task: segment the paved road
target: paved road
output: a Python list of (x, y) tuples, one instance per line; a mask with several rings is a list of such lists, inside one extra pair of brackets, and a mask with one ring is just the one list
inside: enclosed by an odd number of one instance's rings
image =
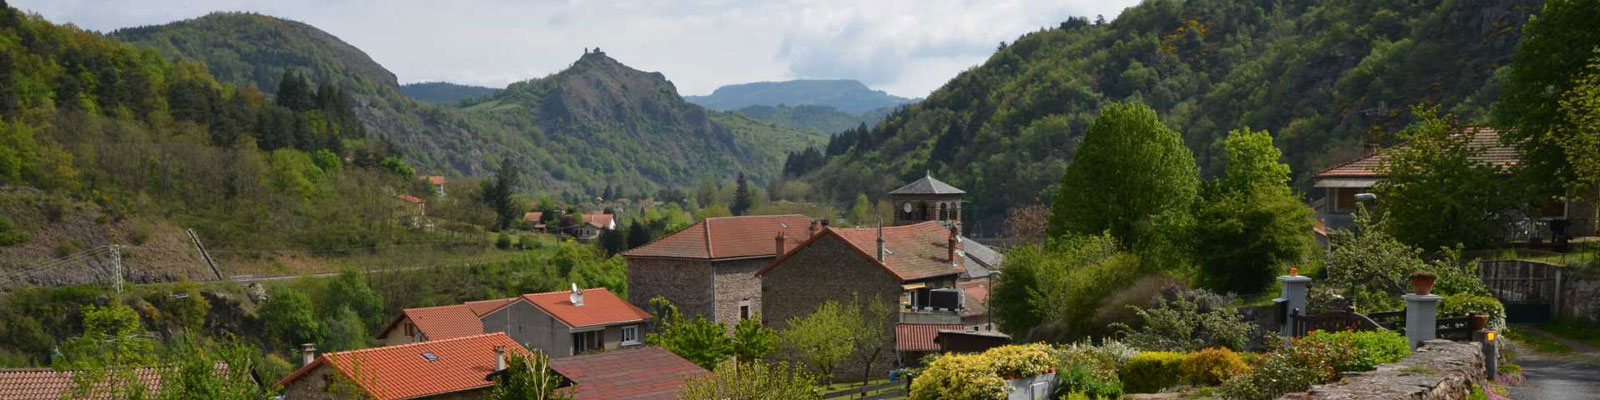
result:
[[(1600, 350), (1585, 346), (1581, 343), (1562, 340), (1574, 349), (1573, 354), (1551, 354), (1537, 353), (1524, 346), (1518, 348), (1518, 358), (1516, 362), (1524, 368), (1525, 380), (1522, 385), (1509, 388), (1509, 398), (1516, 400), (1591, 400), (1600, 398)], [(1555, 337), (1545, 333), (1546, 337)]]

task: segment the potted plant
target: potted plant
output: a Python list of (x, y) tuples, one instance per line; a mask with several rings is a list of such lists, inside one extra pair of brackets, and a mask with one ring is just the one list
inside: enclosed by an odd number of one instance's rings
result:
[(1472, 313), (1471, 316), (1472, 320), (1471, 325), (1473, 331), (1477, 331), (1484, 330), (1487, 326), (1490, 315), (1486, 313)]
[(1431, 272), (1423, 271), (1417, 271), (1407, 275), (1412, 285), (1415, 294), (1422, 295), (1429, 295), (1435, 283), (1437, 276)]

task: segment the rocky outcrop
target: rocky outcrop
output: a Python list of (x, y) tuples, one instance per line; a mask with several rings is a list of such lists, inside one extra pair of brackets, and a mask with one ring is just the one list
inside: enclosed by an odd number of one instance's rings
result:
[(1484, 366), (1479, 343), (1460, 343), (1442, 340), (1430, 340), (1399, 363), (1381, 365), (1375, 371), (1346, 374), (1339, 382), (1315, 386), (1309, 391), (1281, 396), (1279, 400), (1313, 400), (1394, 399), (1421, 400), (1456, 400), (1466, 398), (1473, 386), (1485, 384)]

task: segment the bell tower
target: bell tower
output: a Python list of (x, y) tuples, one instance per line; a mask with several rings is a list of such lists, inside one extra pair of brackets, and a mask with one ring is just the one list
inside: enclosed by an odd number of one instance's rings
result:
[(929, 221), (938, 221), (943, 225), (949, 227), (959, 227), (961, 223), (961, 206), (964, 195), (964, 191), (932, 177), (930, 171), (925, 177), (905, 185), (889, 193), (895, 209), (894, 225), (906, 225)]

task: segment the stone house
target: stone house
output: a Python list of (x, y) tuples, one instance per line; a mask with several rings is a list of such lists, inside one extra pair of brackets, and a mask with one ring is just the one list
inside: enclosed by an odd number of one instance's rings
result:
[[(927, 221), (915, 224), (891, 227), (846, 229), (824, 228), (756, 273), (761, 282), (764, 324), (782, 330), (787, 319), (808, 315), (826, 301), (880, 301), (895, 305), (897, 312), (884, 325), (887, 349), (897, 349), (895, 324), (902, 323), (962, 327), (967, 300), (958, 285), (968, 273), (958, 228), (947, 228), (938, 221)], [(886, 362), (872, 367), (874, 373), (886, 371), (890, 363)], [(841, 374), (850, 370), (861, 371), (862, 365), (840, 368)]]
[(539, 350), (552, 357), (561, 357), (642, 345), (643, 326), (650, 320), (650, 315), (603, 288), (579, 290), (529, 294), (511, 298), (479, 301), (455, 305), (406, 309), (376, 336), (387, 346), (455, 338), (504, 331), (515, 341), (526, 348)]
[(580, 240), (592, 240), (596, 238), (604, 231), (615, 230), (617, 226), (614, 215), (610, 214), (586, 214), (581, 216), (581, 223), (573, 230), (573, 235)]
[[(708, 218), (643, 246), (623, 252), (628, 270), (629, 300), (636, 304), (647, 304), (655, 297), (664, 297), (687, 316), (702, 315), (713, 321), (726, 323), (730, 329), (739, 321), (762, 313), (762, 288), (754, 273), (772, 262), (780, 252), (780, 247), (793, 248), (821, 227), (813, 225), (811, 219), (802, 215), (775, 215)], [(774, 241), (775, 234), (782, 239)]]
[[(1349, 228), (1353, 223), (1353, 213), (1357, 208), (1357, 194), (1373, 192), (1375, 186), (1385, 178), (1382, 167), (1387, 152), (1383, 149), (1377, 149), (1357, 159), (1322, 170), (1313, 177), (1314, 194), (1320, 192), (1321, 198), (1312, 203), (1323, 230)], [(1548, 239), (1551, 235), (1551, 227), (1566, 227), (1562, 230), (1565, 237), (1593, 236), (1596, 232), (1596, 208), (1593, 203), (1555, 199), (1541, 204), (1529, 205), (1527, 213), (1509, 209), (1503, 221), (1508, 227), (1507, 238), (1515, 240)], [(1473, 136), (1470, 145), (1481, 150), (1474, 160), (1508, 171), (1520, 161), (1518, 150), (1501, 142), (1498, 131), (1488, 127), (1466, 127), (1461, 134)], [(1378, 199), (1377, 203), (1380, 208), (1384, 199)]]
[(484, 399), (493, 383), (485, 378), (504, 367), (506, 353), (524, 353), (528, 351), (501, 332), (479, 335), (317, 355), (309, 348), (305, 349), (303, 366), (276, 383), (283, 388), (283, 399), (292, 400), (344, 398), (349, 394), (377, 400), (420, 399)]

